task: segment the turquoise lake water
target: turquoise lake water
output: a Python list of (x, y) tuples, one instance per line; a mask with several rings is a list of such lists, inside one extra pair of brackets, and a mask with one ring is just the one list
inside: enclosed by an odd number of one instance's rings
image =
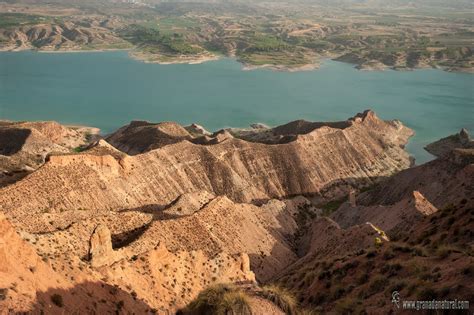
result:
[(342, 120), (369, 108), (375, 110), (379, 117), (386, 119), (398, 119), (416, 131), (416, 136), (412, 138), (407, 148), (419, 164), (433, 158), (423, 150), (423, 146), (437, 139), (457, 132), (464, 127), (474, 132), (474, 74), (450, 73), (432, 69), (407, 72), (386, 71), (382, 72), (358, 71), (351, 65), (328, 60), (317, 71), (290, 73), (265, 70), (242, 71), (240, 64), (233, 60), (227, 59), (196, 65), (167, 65), (145, 64), (129, 58), (126, 51), (100, 53), (57, 53), (51, 54), (30, 52), (0, 53), (0, 119), (21, 120), (55, 120), (62, 123), (90, 125), (101, 128), (103, 133), (108, 133), (134, 119), (153, 121), (176, 121), (182, 124), (199, 123), (211, 131), (224, 127), (244, 127), (256, 122), (275, 125), (301, 118), (318, 121)]

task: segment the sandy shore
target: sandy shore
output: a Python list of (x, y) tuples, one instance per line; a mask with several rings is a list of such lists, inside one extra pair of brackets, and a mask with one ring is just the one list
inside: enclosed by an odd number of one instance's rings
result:
[(283, 65), (275, 65), (271, 64), (257, 65), (259, 66), (253, 65), (243, 64), (242, 70), (245, 71), (249, 71), (261, 69), (266, 69), (281, 72), (293, 72), (310, 71), (314, 70), (319, 69), (320, 65), (319, 63), (315, 63), (313, 64), (309, 64), (296, 67), (290, 67)]
[(61, 54), (62, 53), (79, 53), (98, 52), (103, 52), (122, 51), (128, 51), (131, 49), (95, 49), (93, 50), (36, 50), (37, 52), (42, 53), (50, 53), (52, 54), (57, 53)]
[[(129, 51), (129, 57), (138, 61), (146, 63), (166, 65), (179, 64), (201, 64), (206, 62), (220, 60), (222, 56), (210, 54), (206, 54), (198, 56), (188, 56), (180, 55), (171, 60), (160, 60), (161, 55), (154, 55), (148, 54), (128, 48), (83, 50), (39, 50), (28, 47), (14, 47), (8, 46), (6, 47), (0, 47), (0, 52), (8, 52), (33, 51), (41, 53), (59, 54), (66, 53), (110, 52), (113, 51)], [(411, 71), (421, 69), (428, 69), (432, 68), (450, 72), (474, 74), (474, 67), (468, 68), (462, 68), (454, 67), (452, 68), (439, 66), (435, 67), (428, 65), (421, 65), (414, 68), (399, 68), (386, 66), (380, 63), (368, 62), (364, 64), (356, 64), (344, 61), (336, 60), (332, 58), (332, 60), (347, 63), (354, 64), (355, 68), (362, 71), (382, 71), (386, 70), (403, 71)], [(243, 63), (242, 70), (247, 71), (262, 69), (266, 69), (281, 72), (291, 72), (312, 71), (320, 68), (321, 60), (312, 64), (308, 64), (296, 67), (291, 67), (284, 65), (265, 64), (261, 65), (253, 65)], [(335, 55), (324, 58), (329, 59)], [(234, 56), (228, 58), (236, 58)]]
[(144, 53), (137, 51), (133, 51), (129, 53), (130, 57), (134, 59), (145, 63), (149, 63), (165, 65), (178, 64), (201, 64), (206, 62), (219, 60), (220, 58), (219, 56), (210, 54), (193, 56), (185, 56), (181, 55), (172, 60), (160, 60), (160, 55), (152, 55)]
[(349, 64), (354, 65), (354, 68), (361, 71), (374, 72), (390, 70), (395, 71), (413, 71), (427, 69), (435, 69), (448, 72), (465, 73), (474, 73), (474, 67), (467, 68), (453, 67), (434, 66), (430, 64), (426, 63), (419, 63), (416, 67), (412, 68), (404, 67), (392, 66), (388, 66), (376, 60), (369, 60), (365, 62), (361, 63), (350, 62), (343, 60), (337, 60), (337, 58), (332, 58), (333, 61), (341, 62)]
[(6, 46), (4, 47), (0, 47), (0, 52), (15, 52), (28, 51), (32, 51), (40, 53), (76, 53), (99, 52), (122, 51), (127, 51), (131, 50), (130, 48), (126, 48), (120, 49), (122, 48), (100, 49), (84, 49), (56, 50), (46, 50), (36, 49), (32, 47), (26, 46)]
[(442, 70), (449, 72), (461, 73), (474, 74), (474, 68), (462, 68), (456, 67), (458, 68), (442, 68)]

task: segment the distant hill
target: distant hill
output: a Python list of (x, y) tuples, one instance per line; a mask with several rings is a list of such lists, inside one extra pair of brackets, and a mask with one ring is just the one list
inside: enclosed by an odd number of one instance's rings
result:
[(289, 3), (310, 3), (329, 6), (350, 5), (361, 5), (390, 7), (403, 6), (403, 7), (410, 6), (414, 8), (436, 6), (436, 7), (457, 8), (461, 8), (472, 9), (474, 2), (471, 0), (453, 0), (449, 1), (437, 0), (390, 0), (392, 1), (384, 0), (291, 0), (287, 1), (279, 0), (266, 0), (254, 1), (242, 0), (238, 1), (222, 0), (7, 0), (4, 2), (11, 3), (44, 4), (74, 4), (97, 3), (147, 3), (151, 4), (170, 3), (243, 3), (252, 4), (262, 2)]

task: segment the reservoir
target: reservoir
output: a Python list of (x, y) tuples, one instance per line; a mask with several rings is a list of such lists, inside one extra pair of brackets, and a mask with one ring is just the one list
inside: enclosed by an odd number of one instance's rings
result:
[(406, 149), (416, 158), (417, 164), (431, 160), (432, 156), (423, 150), (423, 146), (442, 137), (458, 132), (462, 127), (474, 132), (474, 74), (450, 73), (433, 69), (425, 69), (405, 72), (393, 71), (368, 72), (354, 69), (352, 65), (328, 60), (324, 61), (318, 70), (303, 72), (277, 72), (269, 70), (243, 71), (241, 64), (231, 59), (223, 59), (196, 65), (169, 65), (147, 64), (131, 59), (125, 51), (74, 53), (40, 53), (28, 52), (0, 52), (0, 119), (17, 120), (55, 120), (61, 123), (95, 126), (108, 133), (133, 120), (164, 121), (175, 121), (181, 124), (197, 123), (212, 131), (225, 127), (245, 127), (252, 123), (260, 122), (272, 126), (298, 119), (317, 121), (344, 120), (366, 109), (373, 109), (382, 119), (398, 119), (417, 132)]

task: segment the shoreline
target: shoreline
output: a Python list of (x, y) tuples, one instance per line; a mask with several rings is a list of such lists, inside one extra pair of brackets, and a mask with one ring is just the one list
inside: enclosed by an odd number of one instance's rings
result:
[[(264, 69), (265, 70), (269, 70), (277, 72), (299, 72), (312, 71), (320, 69), (320, 63), (316, 63), (303, 65), (296, 67), (291, 67), (284, 65), (262, 64), (264, 65), (254, 65), (242, 63), (242, 71), (251, 71)], [(240, 63), (237, 59), (236, 60)]]
[(40, 53), (52, 54), (71, 53), (85, 53), (92, 52), (97, 53), (104, 52), (123, 51), (127, 51), (131, 49), (128, 48), (124, 49), (101, 49), (81, 50), (31, 50)]
[(397, 68), (386, 66), (382, 67), (379, 65), (376, 67), (371, 67), (366, 65), (339, 60), (333, 56), (328, 58), (322, 58), (317, 63), (303, 65), (296, 67), (292, 67), (285, 65), (275, 65), (271, 64), (253, 65), (239, 61), (235, 56), (207, 55), (206, 56), (190, 58), (182, 57), (182, 60), (178, 57), (174, 60), (167, 61), (155, 60), (147, 58), (148, 54), (137, 52), (132, 48), (90, 49), (92, 50), (40, 50), (29, 47), (20, 47), (13, 49), (6, 48), (0, 49), (0, 53), (5, 52), (18, 52), (29, 51), (47, 54), (87, 53), (96, 53), (122, 51), (128, 51), (128, 57), (134, 60), (148, 64), (171, 65), (183, 64), (192, 65), (197, 65), (212, 61), (217, 61), (226, 58), (230, 58), (236, 61), (242, 65), (242, 71), (267, 70), (278, 72), (302, 72), (319, 70), (323, 61), (328, 59), (334, 61), (352, 65), (357, 71), (372, 72), (397, 71), (411, 71), (433, 69), (453, 73), (474, 74), (474, 68), (453, 68), (437, 66), (423, 66), (412, 68)]
[(30, 47), (14, 47), (16, 48), (2, 47), (4, 48), (0, 48), (0, 53), (3, 52), (22, 52), (29, 51), (39, 53), (49, 53), (53, 54), (70, 53), (77, 53), (98, 52), (102, 52), (123, 51), (128, 51), (132, 49), (133, 48), (113, 48), (107, 49), (109, 48), (99, 49), (81, 49), (59, 50), (43, 50), (37, 49)]
[(210, 54), (209, 55), (195, 56), (187, 58), (182, 55), (173, 60), (165, 61), (157, 59), (149, 58), (154, 55), (147, 54), (139, 51), (130, 50), (128, 54), (129, 58), (143, 63), (152, 64), (168, 65), (179, 64), (186, 64), (191, 65), (202, 64), (207, 62), (220, 60), (221, 56)]
[(383, 72), (388, 71), (407, 72), (421, 70), (438, 70), (453, 73), (457, 73), (474, 74), (474, 68), (453, 68), (438, 66), (433, 66), (424, 64), (414, 68), (402, 67), (398, 67), (388, 66), (381, 63), (376, 63), (372, 64), (362, 63), (363, 64), (339, 60), (336, 58), (332, 58), (331, 60), (347, 64), (352, 65), (355, 70), (366, 72)]

